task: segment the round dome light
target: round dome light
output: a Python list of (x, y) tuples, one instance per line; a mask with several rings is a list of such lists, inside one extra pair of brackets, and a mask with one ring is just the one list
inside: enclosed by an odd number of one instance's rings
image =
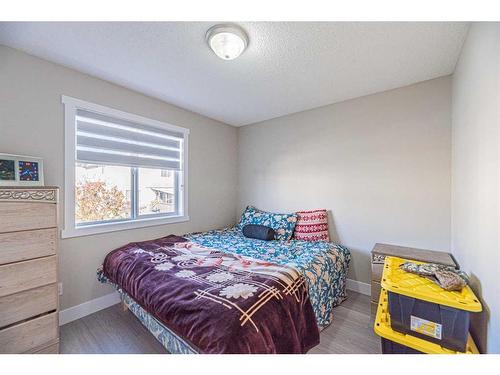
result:
[(248, 38), (245, 32), (240, 28), (234, 25), (215, 25), (208, 30), (206, 36), (207, 43), (217, 56), (224, 60), (232, 60), (241, 55), (248, 45)]

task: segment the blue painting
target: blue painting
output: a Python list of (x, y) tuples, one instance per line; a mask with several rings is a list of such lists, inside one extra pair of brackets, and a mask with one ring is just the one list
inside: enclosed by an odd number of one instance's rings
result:
[(39, 164), (38, 162), (26, 161), (19, 161), (19, 177), (20, 181), (39, 181)]

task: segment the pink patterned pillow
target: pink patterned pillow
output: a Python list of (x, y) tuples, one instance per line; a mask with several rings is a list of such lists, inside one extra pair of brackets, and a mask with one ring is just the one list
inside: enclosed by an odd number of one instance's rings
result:
[(324, 209), (319, 209), (317, 210), (296, 212), (298, 219), (295, 228), (293, 239), (305, 241), (329, 241), (328, 220), (327, 211)]

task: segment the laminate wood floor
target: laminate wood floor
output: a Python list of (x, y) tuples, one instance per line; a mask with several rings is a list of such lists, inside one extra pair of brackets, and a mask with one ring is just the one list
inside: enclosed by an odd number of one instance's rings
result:
[[(76, 354), (114, 354), (167, 353), (161, 344), (154, 338), (131, 312), (122, 310), (120, 305), (115, 305), (108, 308), (62, 326), (60, 332), (60, 352)], [(373, 324), (370, 317), (370, 297), (353, 292), (349, 292), (349, 298), (339, 306), (334, 309), (334, 321), (330, 326), (321, 332), (320, 344), (314, 348), (308, 353), (334, 354), (363, 353), (380, 353), (380, 338), (373, 333)]]

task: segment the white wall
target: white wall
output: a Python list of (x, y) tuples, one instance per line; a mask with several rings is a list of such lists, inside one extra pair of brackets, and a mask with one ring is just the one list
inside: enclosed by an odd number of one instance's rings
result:
[(325, 208), (331, 211), (330, 221), (332, 238), (349, 247), (354, 255), (349, 278), (368, 283), (370, 279), (370, 252), (375, 242), (382, 242), (449, 251), (450, 239), (451, 78), (444, 77), (406, 87), (290, 115), (243, 127), (238, 131), (239, 153), (239, 200), (238, 215), (248, 203), (269, 211), (292, 211), (303, 209)]
[(481, 292), (489, 316), (488, 335), (488, 352), (500, 353), (500, 294), (499, 290), (500, 256), (500, 89), (500, 23), (478, 23), (471, 26), (453, 77), (452, 104), (452, 251), (464, 270), (472, 274), (474, 286)]
[[(192, 231), (205, 230), (231, 225), (235, 222), (237, 174), (237, 132), (235, 128), (113, 84), (31, 56), (0, 45), (0, 152), (41, 156), (44, 160), (45, 183), (63, 188), (64, 161), (63, 156), (63, 106), (60, 99), (63, 94), (191, 129), (189, 153), (189, 222), (62, 240), (60, 244), (60, 274), (64, 289), (60, 307), (64, 309), (110, 293), (112, 289), (97, 282), (95, 272), (107, 252), (128, 242), (154, 238), (173, 233), (180, 234)], [(61, 198), (65, 195), (61, 189)]]

